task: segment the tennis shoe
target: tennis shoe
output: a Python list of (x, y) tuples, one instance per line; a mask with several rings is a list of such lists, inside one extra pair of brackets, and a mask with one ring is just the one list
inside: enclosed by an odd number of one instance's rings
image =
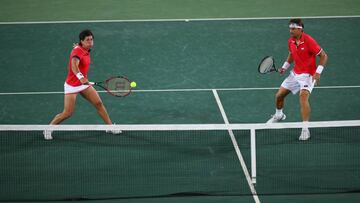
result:
[(300, 141), (305, 141), (309, 139), (310, 137), (310, 133), (309, 129), (302, 129), (301, 134), (299, 138)]
[(269, 123), (276, 123), (282, 121), (286, 119), (286, 115), (283, 113), (279, 115), (275, 115), (277, 114), (271, 116), (271, 118), (266, 122)]
[[(113, 134), (120, 134), (123, 132), (120, 130), (106, 130), (106, 133)], [(116, 123), (112, 124), (115, 125), (115, 124)]]
[(53, 139), (52, 135), (52, 131), (50, 130), (45, 130), (43, 131), (44, 139), (47, 140), (52, 140)]
[(106, 133), (113, 134), (120, 134), (123, 132), (120, 130), (106, 130)]

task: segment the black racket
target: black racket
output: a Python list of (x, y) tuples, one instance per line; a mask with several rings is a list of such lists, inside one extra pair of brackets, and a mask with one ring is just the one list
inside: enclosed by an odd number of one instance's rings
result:
[(89, 82), (90, 85), (95, 85), (102, 88), (107, 91), (107, 92), (113, 96), (119, 97), (123, 97), (128, 96), (131, 92), (132, 89), (131, 84), (132, 81), (131, 81), (127, 78), (123, 76), (115, 76), (117, 77), (112, 77), (102, 82)]
[(266, 74), (272, 72), (278, 72), (278, 70), (275, 66), (275, 61), (273, 57), (271, 56), (267, 56), (263, 58), (260, 63), (258, 67), (258, 72), (262, 74)]

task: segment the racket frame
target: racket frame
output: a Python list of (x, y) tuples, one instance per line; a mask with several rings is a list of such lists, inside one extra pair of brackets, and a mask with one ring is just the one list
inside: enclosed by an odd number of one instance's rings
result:
[[(278, 70), (275, 65), (275, 60), (273, 56), (265, 56), (261, 61), (258, 66), (258, 72), (261, 74), (266, 74), (276, 71), (274, 72), (278, 72)], [(264, 72), (260, 71), (260, 68), (263, 62), (267, 59), (270, 58), (271, 58), (273, 62), (271, 68), (268, 70)]]
[[(100, 87), (105, 90), (111, 95), (117, 97), (124, 97), (128, 96), (131, 92), (132, 91), (132, 87), (130, 85), (131, 82), (127, 77), (123, 76), (113, 76), (104, 81), (98, 82), (89, 82), (90, 85), (95, 85), (99, 87)], [(126, 93), (121, 95), (117, 94), (113, 94), (115, 93), (107, 87), (108, 82), (111, 80), (116, 79), (114, 78), (119, 78), (123, 79), (127, 81), (129, 85), (129, 89)]]

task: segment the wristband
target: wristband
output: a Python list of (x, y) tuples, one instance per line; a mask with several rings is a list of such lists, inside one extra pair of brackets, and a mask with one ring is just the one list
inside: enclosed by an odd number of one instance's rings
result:
[(282, 67), (285, 71), (286, 70), (290, 67), (290, 63), (287, 61), (285, 61)]
[(79, 71), (76, 75), (76, 76), (80, 81), (83, 77), (84, 78), (83, 74), (80, 72)]
[(320, 65), (319, 64), (316, 70), (316, 73), (321, 74), (324, 68), (324, 66)]

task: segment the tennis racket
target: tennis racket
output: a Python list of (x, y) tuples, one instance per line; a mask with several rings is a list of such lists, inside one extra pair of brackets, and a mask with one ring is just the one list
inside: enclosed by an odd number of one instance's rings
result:
[(260, 63), (258, 67), (258, 71), (259, 73), (264, 74), (270, 73), (276, 71), (274, 72), (278, 72), (278, 70), (275, 66), (275, 61), (273, 57), (271, 56), (267, 56), (263, 58)]
[(114, 76), (116, 77), (111, 77), (108, 79), (104, 81), (100, 82), (89, 82), (90, 85), (95, 85), (102, 88), (107, 91), (107, 92), (113, 96), (119, 97), (123, 97), (128, 96), (131, 92), (132, 88), (131, 87), (131, 81), (127, 78), (123, 76)]

